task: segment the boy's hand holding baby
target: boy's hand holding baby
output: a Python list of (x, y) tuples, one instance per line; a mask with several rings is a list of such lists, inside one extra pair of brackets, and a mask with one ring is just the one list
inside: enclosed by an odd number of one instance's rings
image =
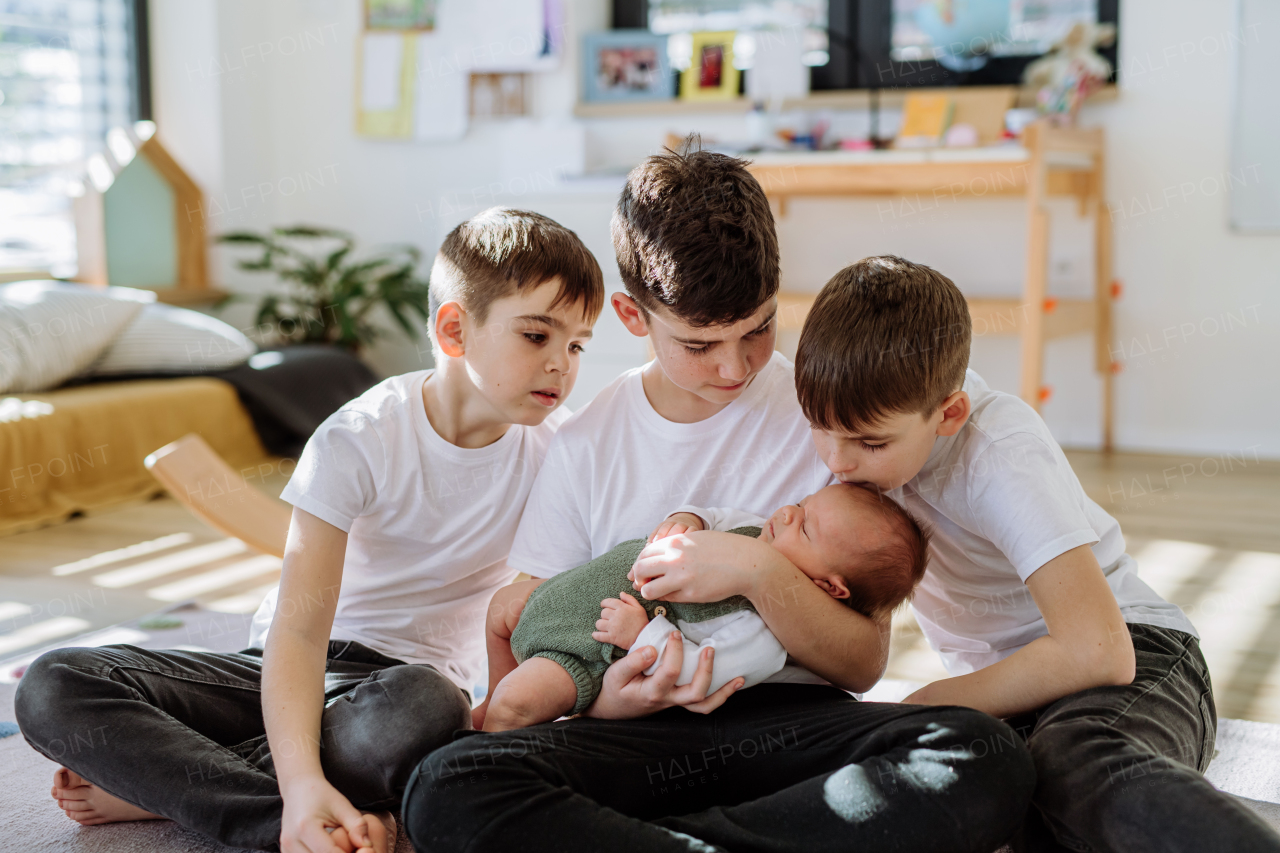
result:
[[(710, 694), (733, 685), (751, 686), (772, 677), (786, 665), (786, 650), (742, 593), (771, 554), (786, 558), (799, 583), (809, 582), (877, 622), (886, 622), (890, 611), (908, 597), (923, 573), (928, 539), (905, 511), (872, 492), (849, 485), (831, 485), (797, 503), (783, 506), (766, 519), (740, 510), (685, 507), (660, 522), (649, 539), (630, 540), (586, 564), (547, 580), (515, 584), (496, 594), (489, 624), (491, 703), (475, 716), (487, 732), (515, 728), (587, 711), (598, 696), (620, 652), (637, 651), (630, 680), (657, 673), (661, 665), (647, 647), (652, 646), (663, 660), (680, 655), (679, 672), (667, 666), (663, 677), (676, 676), (677, 686), (709, 681)], [(710, 673), (696, 664), (715, 652), (719, 661)], [(712, 558), (695, 564), (701, 541)], [(639, 596), (618, 590), (630, 580)]]

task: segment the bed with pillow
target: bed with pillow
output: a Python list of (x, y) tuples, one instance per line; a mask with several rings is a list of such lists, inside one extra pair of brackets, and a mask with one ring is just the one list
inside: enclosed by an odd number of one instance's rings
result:
[(126, 288), (100, 288), (50, 281), (32, 281), (0, 285), (0, 535), (57, 523), (77, 513), (88, 513), (158, 494), (163, 490), (143, 466), (145, 455), (191, 432), (198, 433), (234, 467), (252, 467), (274, 456), (296, 456), (310, 434), (331, 412), (375, 383), (377, 378), (357, 359), (333, 347), (313, 345), (261, 351), (234, 327), (201, 313), (156, 302), (154, 293)]

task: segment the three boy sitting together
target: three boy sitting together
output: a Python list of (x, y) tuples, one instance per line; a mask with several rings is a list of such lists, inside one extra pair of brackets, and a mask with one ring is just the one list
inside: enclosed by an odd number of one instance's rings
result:
[[(652, 157), (630, 174), (612, 220), (613, 242), (625, 289), (609, 302), (630, 333), (649, 337), (656, 359), (619, 377), (572, 417), (561, 411), (605, 297), (600, 267), (573, 233), (537, 214), (493, 208), (454, 229), (432, 270), (434, 369), (391, 378), (342, 408), (313, 436), (283, 497), (295, 506), (280, 589), (256, 616), (252, 648), (230, 655), (117, 646), (49, 652), (20, 681), (16, 708), (25, 738), (43, 753), (66, 730), (108, 726), (105, 745), (64, 759), (52, 795), (81, 824), (166, 816), (235, 847), (293, 850), (386, 850), (397, 809), (416, 850), (991, 850), (1012, 838), (1021, 850), (1280, 850), (1280, 842), (1254, 815), (1204, 781), (1216, 724), (1209, 678), (1191, 622), (1141, 581), (1115, 521), (1087, 496), (1037, 413), (967, 370), (971, 322), (963, 295), (937, 271), (891, 256), (867, 258), (842, 270), (821, 291), (806, 322), (794, 367), (775, 350), (779, 254), (767, 198), (740, 160), (695, 150)], [(900, 704), (858, 702), (886, 667), (891, 611), (913, 592), (916, 617), (953, 677), (926, 686)], [(1158, 763), (1166, 782), (1157, 789), (1114, 773), (1134, 761)], [(469, 716), (470, 696), (488, 649), (490, 694)], [(219, 785), (191, 777), (190, 766), (217, 765)]]

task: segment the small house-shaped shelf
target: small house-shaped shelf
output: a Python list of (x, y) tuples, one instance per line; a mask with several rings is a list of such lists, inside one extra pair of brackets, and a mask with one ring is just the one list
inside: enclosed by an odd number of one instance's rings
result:
[(92, 284), (120, 286), (154, 290), (161, 301), (178, 304), (216, 301), (222, 294), (209, 288), (203, 196), (201, 189), (161, 145), (152, 122), (140, 122), (128, 128), (114, 128), (108, 133), (106, 150), (88, 160), (86, 187), (73, 203), (79, 262), (77, 280)]

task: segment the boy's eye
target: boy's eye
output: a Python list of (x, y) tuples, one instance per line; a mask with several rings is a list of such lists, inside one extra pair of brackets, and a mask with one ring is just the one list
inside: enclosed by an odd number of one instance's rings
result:
[(756, 329), (746, 335), (749, 338), (759, 337), (768, 332), (775, 320), (771, 318), (768, 322)]
[(709, 350), (709, 346), (693, 347), (684, 344), (684, 347), (688, 353), (695, 355), (703, 354)]
[(578, 354), (585, 352), (585, 349), (583, 345), (576, 343), (572, 343), (570, 349)]
[(870, 444), (864, 441), (865, 442), (860, 442), (864, 448), (870, 451), (874, 452), (879, 450), (885, 447), (887, 443), (874, 444)]
[(531, 332), (522, 333), (526, 339), (533, 343), (538, 344), (545, 342), (547, 336), (543, 333)]

